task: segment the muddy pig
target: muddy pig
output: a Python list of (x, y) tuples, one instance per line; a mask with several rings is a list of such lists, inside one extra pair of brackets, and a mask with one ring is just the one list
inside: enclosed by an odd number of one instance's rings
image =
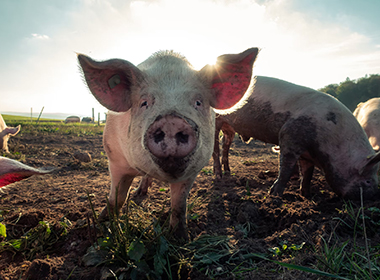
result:
[(281, 196), (289, 180), (298, 161), (302, 177), (301, 186), (301, 194), (310, 198), (310, 187), (314, 166), (319, 167), (324, 173), (327, 182), (338, 196), (351, 199), (359, 199), (361, 187), (365, 198), (370, 197), (378, 191), (378, 181), (377, 172), (380, 158), (380, 154), (374, 152), (363, 129), (350, 111), (341, 103), (330, 95), (308, 88), (273, 78), (259, 76), (247, 103), (240, 109), (228, 115), (220, 115), (216, 117), (215, 143), (213, 156), (214, 162), (214, 171), (217, 176), (222, 177), (221, 165), (219, 159), (219, 131), (223, 130), (225, 139), (222, 158), (224, 170), (229, 171), (228, 156), (228, 151), (236, 131), (244, 141), (248, 141), (251, 137), (267, 143), (279, 145), (281, 150), (278, 177), (270, 189), (271, 194)]
[(0, 145), (4, 152), (9, 153), (8, 145), (8, 141), (10, 136), (14, 136), (20, 131), (20, 127), (22, 126), (18, 125), (17, 127), (8, 127), (5, 122), (3, 118), (0, 113)]
[(0, 156), (0, 188), (17, 181), (19, 181), (29, 177), (33, 175), (44, 175), (52, 172), (55, 168), (43, 168), (37, 169), (24, 164), (15, 160)]
[(373, 98), (363, 103), (359, 103), (353, 114), (357, 118), (359, 122), (362, 126), (368, 137), (371, 145), (375, 151), (379, 151), (380, 147), (380, 98)]
[[(215, 65), (207, 65), (197, 72), (184, 57), (171, 51), (158, 52), (137, 66), (127, 61), (119, 59), (97, 62), (86, 56), (79, 54), (78, 58), (84, 77), (91, 92), (101, 104), (110, 110), (104, 131), (103, 142), (109, 161), (109, 167), (111, 178), (111, 188), (109, 196), (110, 205), (120, 210), (126, 198), (130, 185), (136, 176), (146, 175), (170, 183), (171, 209), (170, 226), (176, 237), (187, 239), (186, 222), (186, 204), (189, 191), (198, 173), (211, 157), (214, 143), (215, 115), (213, 108), (224, 110), (236, 105), (243, 97), (251, 82), (253, 64), (258, 52), (258, 48), (251, 48), (239, 54), (228, 54), (219, 57)], [(107, 217), (107, 209), (104, 207), (101, 217)]]

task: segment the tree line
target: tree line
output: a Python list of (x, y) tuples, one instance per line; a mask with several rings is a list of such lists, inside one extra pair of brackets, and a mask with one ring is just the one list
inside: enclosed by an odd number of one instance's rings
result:
[(339, 84), (330, 84), (319, 90), (320, 91), (327, 93), (335, 97), (345, 105), (352, 111), (354, 111), (356, 107), (360, 102), (364, 102), (372, 98), (376, 97), (380, 97), (380, 74), (372, 74), (356, 80), (351, 80), (348, 78), (343, 82)]

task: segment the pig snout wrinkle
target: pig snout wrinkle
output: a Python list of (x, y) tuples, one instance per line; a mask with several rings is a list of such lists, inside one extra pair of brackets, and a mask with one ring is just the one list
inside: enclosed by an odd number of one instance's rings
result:
[(197, 127), (192, 121), (188, 120), (188, 121), (178, 116), (172, 114), (157, 118), (155, 122), (150, 126), (146, 134), (146, 145), (152, 155), (153, 155), (156, 162), (164, 172), (171, 174), (174, 176), (178, 175), (183, 172), (187, 165), (186, 157), (192, 153), (197, 145), (198, 140)]

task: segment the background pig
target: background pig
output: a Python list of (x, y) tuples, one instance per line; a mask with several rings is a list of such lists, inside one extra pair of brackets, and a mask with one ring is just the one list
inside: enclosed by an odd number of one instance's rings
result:
[(359, 122), (362, 126), (368, 137), (371, 145), (375, 151), (379, 151), (380, 147), (380, 98), (373, 98), (363, 103), (359, 103), (353, 114), (357, 118)]
[(304, 196), (310, 196), (310, 184), (315, 164), (323, 170), (327, 182), (338, 196), (353, 199), (360, 198), (360, 186), (366, 198), (377, 192), (378, 186), (377, 170), (380, 154), (374, 152), (362, 128), (351, 112), (341, 103), (331, 96), (311, 89), (273, 78), (265, 77), (257, 77), (254, 89), (245, 106), (230, 114), (217, 116), (216, 123), (215, 143), (213, 156), (215, 174), (221, 178), (222, 173), (219, 158), (219, 132), (221, 128), (224, 133), (224, 142), (222, 162), (225, 170), (229, 172), (228, 151), (236, 131), (246, 142), (252, 137), (267, 143), (279, 145), (281, 150), (280, 159), (279, 176), (270, 189), (270, 194), (282, 195), (286, 185), (293, 173), (293, 169), (298, 160), (302, 176), (301, 191)]
[(16, 127), (7, 127), (7, 126), (2, 116), (0, 114), (0, 145), (2, 148), (4, 152), (9, 153), (8, 145), (8, 141), (10, 136), (15, 136), (19, 131), (21, 126), (19, 125)]
[(33, 175), (42, 175), (47, 174), (55, 170), (51, 168), (47, 169), (42, 168), (38, 169), (28, 166), (19, 162), (18, 161), (3, 157), (0, 157), (0, 188), (14, 182), (22, 180), (29, 177)]
[[(185, 58), (175, 53), (167, 51), (155, 54), (136, 67), (128, 61), (114, 59), (102, 62), (97, 62), (83, 55), (78, 55), (78, 59), (88, 86), (92, 93), (102, 105), (112, 111), (108, 115), (103, 138), (104, 145), (109, 161), (109, 168), (111, 176), (111, 189), (109, 197), (110, 205), (120, 209), (126, 198), (130, 185), (136, 176), (147, 175), (170, 183), (172, 213), (170, 220), (170, 226), (178, 237), (187, 238), (186, 227), (186, 200), (191, 187), (198, 173), (211, 157), (214, 139), (215, 119), (213, 108), (220, 109), (227, 109), (238, 103), (250, 85), (253, 64), (258, 52), (257, 47), (235, 55), (224, 55), (219, 57), (216, 64), (212, 66), (208, 65), (196, 72)], [(106, 207), (100, 217), (108, 215)]]

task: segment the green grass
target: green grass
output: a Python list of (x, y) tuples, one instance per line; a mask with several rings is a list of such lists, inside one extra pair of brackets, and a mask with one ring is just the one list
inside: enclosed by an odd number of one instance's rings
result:
[(8, 126), (14, 126), (21, 125), (20, 135), (26, 134), (39, 135), (47, 135), (51, 134), (64, 135), (74, 135), (78, 136), (95, 135), (101, 135), (103, 132), (104, 126), (103, 124), (99, 125), (96, 123), (71, 123), (65, 124), (63, 120), (45, 119), (40, 119), (38, 123), (36, 122), (37, 118), (33, 118), (33, 122), (30, 121), (30, 118), (26, 117), (9, 115), (2, 115), (4, 119)]

